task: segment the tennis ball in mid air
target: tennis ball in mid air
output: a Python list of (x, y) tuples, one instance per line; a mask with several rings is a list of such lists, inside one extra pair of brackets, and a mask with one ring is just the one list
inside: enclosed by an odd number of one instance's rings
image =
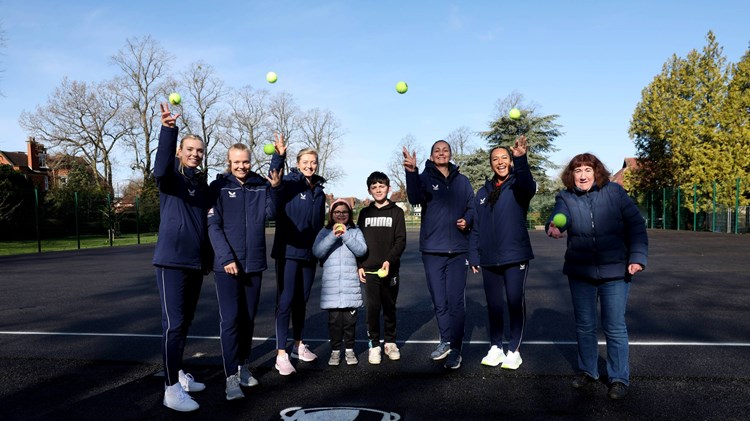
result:
[(520, 110), (516, 108), (512, 108), (509, 112), (509, 117), (514, 120), (520, 118), (521, 116), (521, 112)]
[(170, 94), (168, 98), (169, 102), (174, 105), (179, 105), (181, 102), (181, 98), (180, 94), (174, 92)]
[(403, 81), (399, 81), (396, 85), (396, 90), (399, 94), (403, 94), (407, 92), (408, 91), (408, 87), (407, 83)]
[(558, 228), (564, 228), (567, 223), (567, 219), (565, 215), (561, 213), (558, 213), (554, 215), (553, 220), (554, 225)]
[(278, 79), (278, 77), (276, 73), (274, 72), (268, 72), (266, 76), (266, 80), (270, 83), (275, 83)]
[(265, 144), (263, 148), (264, 153), (268, 155), (273, 155), (275, 151), (275, 145), (271, 143), (267, 144)]
[(389, 271), (383, 268), (382, 268), (377, 271), (377, 276), (381, 278), (383, 278), (387, 276)]

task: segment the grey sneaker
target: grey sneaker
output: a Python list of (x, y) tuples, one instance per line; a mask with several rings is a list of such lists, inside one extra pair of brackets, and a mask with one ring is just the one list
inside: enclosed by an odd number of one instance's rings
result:
[(447, 359), (444, 365), (445, 369), (457, 369), (460, 367), (462, 359), (461, 355), (460, 350), (456, 349), (450, 349)]
[(226, 380), (226, 400), (232, 400), (241, 399), (245, 397), (241, 389), (240, 384), (240, 378), (238, 374), (230, 375)]
[(358, 360), (355, 353), (353, 349), (346, 349), (345, 352), (345, 358), (347, 365), (354, 365), (358, 364)]
[(435, 360), (439, 360), (443, 359), (447, 357), (450, 351), (450, 343), (446, 342), (440, 342), (436, 348), (431, 354), (431, 359)]
[(251, 387), (256, 386), (259, 384), (258, 380), (253, 377), (252, 373), (249, 368), (249, 364), (246, 363), (239, 367), (239, 373), (240, 383), (242, 386)]
[(328, 362), (328, 365), (333, 366), (338, 366), (340, 363), (340, 350), (335, 350), (331, 352), (331, 354), (330, 358)]

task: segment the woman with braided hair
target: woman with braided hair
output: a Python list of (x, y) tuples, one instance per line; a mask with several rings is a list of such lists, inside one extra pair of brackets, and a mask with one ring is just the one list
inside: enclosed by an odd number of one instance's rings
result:
[[(530, 201), (536, 191), (536, 185), (527, 162), (527, 139), (523, 135), (517, 138), (513, 147), (497, 146), (490, 151), (490, 166), (495, 174), (476, 192), (474, 210), (474, 225), (470, 235), (469, 262), (473, 272), (478, 273), (481, 267), (488, 308), (491, 349), (480, 363), (493, 367), (502, 364), (502, 368), (516, 370), (521, 364), (520, 348), (525, 326), (525, 287), (530, 261), (533, 257), (527, 226), (527, 214)], [(503, 328), (504, 298), (507, 298), (510, 323), (507, 355), (503, 349)]]

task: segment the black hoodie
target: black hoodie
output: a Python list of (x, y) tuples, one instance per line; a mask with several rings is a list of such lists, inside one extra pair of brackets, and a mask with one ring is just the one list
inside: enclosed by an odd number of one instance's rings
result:
[(359, 261), (359, 266), (368, 271), (374, 271), (380, 269), (384, 261), (389, 261), (390, 265), (389, 274), (396, 276), (399, 272), (400, 258), (405, 249), (406, 241), (406, 233), (404, 213), (402, 209), (389, 200), (385, 206), (378, 208), (374, 202), (360, 211), (357, 224), (364, 236), (367, 246), (367, 253)]

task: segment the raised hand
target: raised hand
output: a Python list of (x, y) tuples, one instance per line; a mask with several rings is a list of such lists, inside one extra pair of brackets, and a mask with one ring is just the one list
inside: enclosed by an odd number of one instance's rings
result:
[(277, 187), (281, 184), (282, 178), (283, 169), (279, 170), (272, 170), (269, 172), (269, 176), (266, 176), (266, 178), (269, 182), (273, 188)]
[(515, 145), (510, 148), (514, 157), (521, 157), (527, 153), (527, 140), (525, 135), (520, 135), (515, 141)]
[(404, 146), (402, 152), (404, 157), (404, 161), (403, 165), (406, 170), (410, 172), (415, 172), (417, 169), (416, 154), (416, 150), (410, 155), (408, 150)]
[(161, 114), (161, 122), (163, 126), (173, 128), (175, 127), (177, 118), (181, 115), (180, 114), (172, 115), (169, 109), (169, 106), (167, 102), (160, 104)]
[(275, 138), (274, 144), (277, 155), (278, 154), (282, 156), (285, 155), (287, 147), (284, 143), (283, 135), (278, 133), (274, 133), (274, 140)]

